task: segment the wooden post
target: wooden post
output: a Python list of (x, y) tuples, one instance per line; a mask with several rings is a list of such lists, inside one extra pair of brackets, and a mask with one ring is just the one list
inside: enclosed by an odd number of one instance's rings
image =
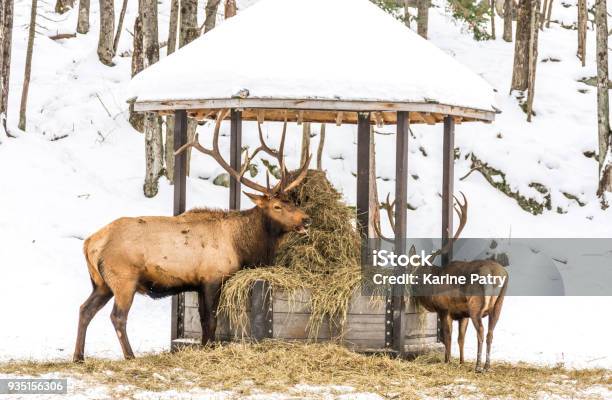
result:
[(251, 292), (250, 317), (251, 339), (255, 341), (260, 341), (266, 338), (273, 338), (273, 312), (270, 291), (270, 283), (264, 280), (258, 280), (254, 282)]
[[(408, 112), (397, 112), (396, 156), (396, 174), (395, 197), (395, 243), (394, 250), (396, 255), (406, 254), (406, 244), (407, 228), (406, 224), (407, 208), (408, 153), (409, 129), (409, 116)], [(394, 285), (392, 298), (393, 306), (393, 347), (398, 357), (404, 357), (405, 353), (405, 316), (404, 287), (400, 285)], [(397, 277), (406, 272), (403, 267), (397, 267), (394, 272)]]
[[(242, 162), (241, 158), (242, 150), (242, 115), (241, 111), (232, 108), (231, 113), (231, 122), (230, 145), (230, 164), (233, 169), (240, 172)], [(233, 210), (240, 210), (241, 187), (241, 183), (232, 176), (230, 178), (230, 189), (229, 208)]]
[[(174, 183), (174, 196), (173, 215), (177, 216), (185, 212), (186, 204), (186, 183), (187, 157), (185, 152), (175, 156)], [(171, 309), (171, 341), (183, 337), (184, 301), (184, 294), (172, 296)], [(174, 149), (177, 150), (187, 142), (187, 114), (185, 110), (175, 110), (174, 137)]]
[[(442, 246), (445, 246), (452, 236), (453, 226), (453, 196), (454, 174), (454, 132), (455, 126), (454, 119), (450, 116), (445, 116), (444, 121), (443, 152), (443, 167), (442, 200)], [(446, 254), (442, 254), (442, 266), (447, 265), (452, 260), (453, 250), (452, 245)]]
[(358, 115), (358, 131), (357, 138), (358, 142), (357, 157), (357, 197), (356, 202), (358, 229), (362, 240), (361, 253), (361, 260), (362, 264), (366, 264), (370, 258), (368, 244), (370, 193), (370, 113), (360, 112)]

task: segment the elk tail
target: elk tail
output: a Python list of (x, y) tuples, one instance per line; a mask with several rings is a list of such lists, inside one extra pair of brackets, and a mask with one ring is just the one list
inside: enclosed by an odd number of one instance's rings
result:
[[(101, 286), (107, 286), (98, 268), (97, 264), (93, 262), (92, 258), (90, 253), (91, 237), (84, 241), (83, 249), (92, 285), (94, 289)], [(98, 264), (101, 264), (102, 260), (100, 258)]]

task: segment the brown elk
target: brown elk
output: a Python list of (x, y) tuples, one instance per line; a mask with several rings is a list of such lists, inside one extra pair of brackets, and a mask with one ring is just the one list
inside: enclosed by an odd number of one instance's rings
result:
[[(239, 171), (234, 169), (221, 157), (218, 143), (221, 123), (228, 114), (226, 109), (218, 114), (214, 133), (212, 150), (206, 149), (195, 139), (178, 150), (178, 153), (192, 147), (214, 158), (229, 173), (246, 186), (263, 195), (247, 194), (257, 207), (243, 211), (225, 211), (205, 209), (196, 209), (174, 217), (154, 217), (121, 218), (109, 224), (84, 241), (84, 252), (93, 287), (92, 293), (81, 307), (74, 357), (74, 361), (83, 361), (87, 326), (96, 313), (114, 296), (116, 300), (110, 316), (126, 359), (134, 357), (126, 332), (127, 316), (136, 292), (157, 298), (188, 291), (198, 291), (199, 307), (203, 344), (213, 340), (216, 327), (216, 314), (222, 282), (243, 267), (265, 265), (271, 262), (280, 239), (288, 232), (306, 233), (311, 223), (309, 216), (285, 199), (285, 194), (300, 184), (306, 175), (310, 156), (296, 172), (286, 171), (283, 154), (286, 131), (286, 120), (279, 149), (275, 150), (266, 145), (260, 128), (261, 145), (247, 159)], [(265, 187), (243, 177), (249, 164), (260, 150), (278, 158), (282, 175), (276, 186), (270, 189), (269, 178)]]
[[(503, 266), (493, 260), (476, 260), (474, 261), (453, 261), (441, 267), (424, 265), (417, 268), (416, 273), (422, 279), (426, 276), (433, 282), (444, 282), (445, 278), (452, 283), (437, 284), (427, 289), (424, 295), (420, 293), (413, 297), (417, 305), (423, 306), (426, 310), (437, 313), (441, 323), (441, 330), (442, 338), (445, 348), (445, 362), (450, 362), (451, 350), (452, 324), (453, 320), (458, 321), (459, 325), (458, 341), (460, 353), (460, 363), (464, 363), (464, 342), (469, 318), (477, 331), (478, 346), (475, 370), (482, 373), (481, 356), (484, 337), (483, 318), (488, 316), (488, 329), (486, 341), (487, 346), (484, 370), (488, 370), (490, 366), (490, 354), (495, 326), (500, 316), (508, 281), (508, 274)], [(448, 252), (453, 243), (458, 239), (467, 221), (468, 202), (462, 192), (463, 204), (455, 197), (456, 204), (454, 208), (460, 221), (456, 232), (452, 239), (441, 249), (432, 254), (431, 261), (438, 255)], [(479, 281), (472, 283), (473, 276), (478, 277), (491, 277), (502, 284), (501, 289), (497, 291), (491, 289), (491, 284), (484, 284)], [(386, 212), (393, 229), (395, 225), (392, 217), (393, 203), (389, 203), (389, 196), (386, 202), (380, 205)], [(456, 283), (458, 277), (464, 277), (465, 284)], [(376, 231), (382, 238), (380, 226), (376, 226)], [(410, 253), (416, 252), (413, 247)]]

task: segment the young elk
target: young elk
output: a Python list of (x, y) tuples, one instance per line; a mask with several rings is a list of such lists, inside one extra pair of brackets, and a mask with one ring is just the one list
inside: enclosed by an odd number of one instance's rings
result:
[[(220, 155), (218, 142), (221, 122), (227, 115), (227, 111), (218, 113), (211, 150), (203, 148), (196, 138), (176, 152), (181, 152), (191, 147), (213, 157), (229, 173), (246, 186), (263, 195), (247, 194), (257, 207), (243, 211), (225, 211), (205, 209), (192, 210), (175, 217), (156, 217), (120, 218), (101, 229), (84, 241), (84, 252), (93, 287), (92, 293), (81, 307), (74, 357), (74, 361), (83, 361), (87, 326), (95, 315), (114, 295), (115, 299), (111, 319), (126, 359), (134, 357), (126, 332), (127, 316), (136, 292), (157, 298), (188, 291), (197, 291), (199, 295), (199, 307), (203, 345), (215, 338), (216, 314), (222, 282), (243, 267), (269, 264), (282, 237), (290, 231), (306, 234), (311, 222), (310, 217), (285, 199), (285, 194), (300, 184), (306, 175), (310, 157), (306, 159), (301, 168), (293, 173), (287, 171), (283, 157), (286, 128), (286, 121), (278, 151), (266, 146), (260, 129), (261, 145), (246, 160), (240, 171), (233, 170)], [(245, 178), (244, 174), (253, 158), (260, 150), (278, 159), (281, 171), (281, 180), (271, 189), (260, 185)]]
[[(419, 294), (413, 297), (416, 303), (422, 305), (426, 310), (437, 313), (441, 323), (442, 338), (445, 348), (445, 362), (450, 362), (451, 352), (452, 321), (459, 321), (459, 330), (458, 341), (460, 353), (460, 363), (464, 363), (464, 340), (469, 318), (477, 331), (478, 344), (476, 364), (475, 368), (476, 372), (484, 372), (481, 363), (481, 357), (484, 334), (483, 318), (488, 316), (487, 349), (484, 370), (488, 370), (490, 366), (490, 354), (495, 327), (500, 315), (508, 281), (508, 274), (504, 267), (495, 261), (487, 260), (466, 261), (453, 261), (441, 267), (433, 266), (422, 266), (417, 268), (416, 273), (422, 280), (427, 275), (432, 282), (441, 281), (443, 277), (452, 282), (461, 280), (452, 278), (464, 277), (465, 284), (441, 284), (428, 288), (427, 296)], [(432, 262), (436, 256), (447, 252), (460, 235), (467, 221), (468, 202), (462, 192), (463, 204), (455, 197), (457, 204), (454, 208), (460, 220), (459, 226), (453, 238), (441, 249), (432, 254)], [(394, 227), (392, 216), (393, 204), (390, 204), (387, 197), (387, 202), (380, 206), (387, 211), (392, 227)], [(481, 283), (480, 277), (486, 278), (491, 277), (493, 281), (501, 283), (501, 288), (492, 288), (490, 284)], [(380, 237), (380, 227), (376, 228)]]

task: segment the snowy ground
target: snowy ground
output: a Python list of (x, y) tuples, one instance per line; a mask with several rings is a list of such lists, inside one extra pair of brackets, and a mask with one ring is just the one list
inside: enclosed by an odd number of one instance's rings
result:
[[(0, 259), (0, 359), (68, 359), (71, 355), (76, 332), (78, 307), (91, 291), (82, 251), (82, 239), (119, 216), (171, 214), (172, 188), (162, 178), (159, 196), (148, 200), (141, 194), (144, 169), (143, 138), (128, 125), (124, 89), (129, 77), (130, 57), (116, 57), (113, 69), (100, 65), (96, 55), (98, 5), (92, 1), (91, 34), (64, 41), (51, 41), (46, 34), (74, 32), (76, 12), (55, 16), (52, 2), (39, 2), (39, 22), (28, 108), (28, 128), (24, 134), (16, 128), (25, 54), (29, 1), (17, 0), (12, 66), (9, 128), (16, 140), (0, 136)], [(471, 215), (464, 237), (612, 237), (612, 211), (602, 212), (596, 199), (597, 163), (582, 152), (596, 150), (595, 88), (576, 82), (582, 77), (595, 75), (593, 31), (588, 31), (588, 67), (582, 68), (575, 57), (576, 32), (553, 25), (541, 34), (540, 59), (552, 57), (561, 61), (539, 63), (534, 123), (528, 124), (515, 99), (506, 95), (509, 87), (514, 44), (497, 41), (476, 42), (438, 8), (433, 8), (430, 18), (431, 41), (477, 72), (498, 89), (498, 101), (503, 112), (492, 125), (467, 124), (458, 126), (456, 142), (463, 156), (470, 152), (506, 173), (511, 187), (537, 199), (540, 195), (528, 184), (535, 181), (550, 187), (553, 210), (536, 217), (521, 210), (514, 201), (491, 187), (477, 172), (455, 186), (470, 198)], [(572, 367), (612, 367), (612, 349), (609, 342), (610, 320), (602, 317), (612, 306), (612, 297), (524, 298), (508, 298), (496, 332), (494, 359), (552, 364), (560, 362)], [(410, 144), (410, 175), (409, 202), (419, 209), (408, 213), (409, 229), (414, 236), (437, 236), (440, 227), (441, 127), (412, 126), (416, 138)], [(168, 349), (170, 333), (169, 299), (158, 301), (137, 297), (129, 319), (130, 339), (136, 353)], [(355, 145), (355, 126), (329, 126), (323, 164), (334, 184), (342, 189), (348, 202), (354, 203)], [(227, 190), (211, 184), (220, 169), (210, 160), (194, 154), (188, 193), (188, 206), (226, 206)], [(110, 304), (93, 320), (88, 332), (87, 355), (118, 357), (121, 352), (109, 320)], [(377, 135), (378, 176), (380, 192), (382, 196), (393, 189), (393, 136)], [(575, 15), (575, 9), (554, 6), (553, 18), (567, 20)], [(169, 1), (160, 4), (160, 36), (165, 36)], [(298, 128), (292, 127), (288, 153), (297, 156)], [(458, 160), (455, 174), (458, 178), (469, 171), (469, 161)], [(118, 54), (130, 48), (131, 35), (124, 31)], [(245, 127), (245, 141), (253, 144), (257, 140), (252, 125)], [(468, 356), (476, 353), (472, 328), (466, 345)], [(131, 2), (126, 19), (130, 32), (136, 5)], [(582, 207), (562, 195), (563, 191), (574, 195), (587, 205)], [(279, 125), (268, 125), (267, 131), (278, 139)], [(389, 56), (389, 73), (402, 73)], [(215, 55), (203, 55), (203, 62), (214, 62)], [(558, 215), (557, 206), (568, 212)], [(295, 157), (288, 162), (296, 166)]]

